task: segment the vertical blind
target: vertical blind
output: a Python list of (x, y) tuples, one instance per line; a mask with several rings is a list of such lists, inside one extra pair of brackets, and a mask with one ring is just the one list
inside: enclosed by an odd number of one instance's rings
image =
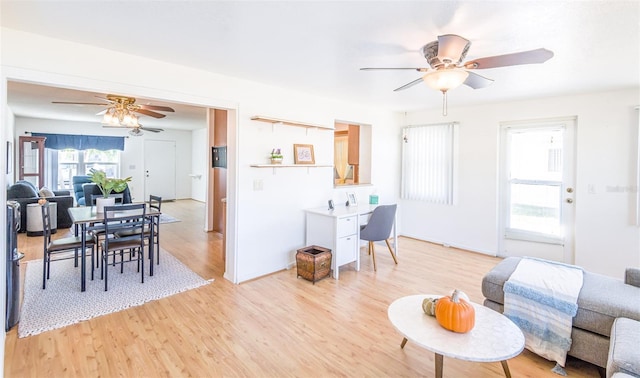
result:
[(449, 205), (453, 204), (454, 134), (456, 123), (404, 127), (403, 132), (401, 196), (403, 199), (416, 200)]

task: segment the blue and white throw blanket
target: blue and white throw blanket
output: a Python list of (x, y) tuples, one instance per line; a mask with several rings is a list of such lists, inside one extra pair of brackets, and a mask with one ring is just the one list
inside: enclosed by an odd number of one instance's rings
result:
[(554, 372), (565, 375), (564, 368), (567, 353), (571, 346), (571, 337), (572, 321), (577, 312), (577, 299), (583, 284), (583, 271), (579, 267), (551, 261), (532, 258), (522, 258), (518, 265), (504, 286), (504, 314), (510, 319), (522, 330), (525, 337), (525, 347), (543, 357), (557, 362)]

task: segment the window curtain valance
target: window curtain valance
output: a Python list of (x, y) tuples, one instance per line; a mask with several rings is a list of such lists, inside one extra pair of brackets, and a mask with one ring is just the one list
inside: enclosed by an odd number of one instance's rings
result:
[(94, 149), (102, 151), (110, 150), (114, 149), (124, 151), (124, 137), (99, 136), (87, 135), (52, 134), (44, 133), (35, 133), (31, 132), (32, 136), (42, 137), (46, 137), (45, 144), (45, 148), (60, 150), (65, 149), (72, 149), (81, 150)]

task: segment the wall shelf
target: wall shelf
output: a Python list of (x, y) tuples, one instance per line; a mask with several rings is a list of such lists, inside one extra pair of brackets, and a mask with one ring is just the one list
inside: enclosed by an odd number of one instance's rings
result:
[(332, 168), (334, 165), (328, 165), (306, 164), (253, 164), (249, 167), (258, 168), (272, 168), (274, 176), (276, 173), (277, 169), (286, 168), (307, 168), (307, 173), (309, 173), (311, 168), (319, 168), (328, 167)]
[(252, 120), (270, 123), (273, 124), (280, 124), (290, 126), (302, 127), (307, 128), (314, 128), (332, 130), (335, 128), (322, 125), (307, 123), (295, 121), (280, 119), (271, 117), (261, 116), (255, 116), (251, 117), (251, 121)]
[(305, 164), (251, 164), (250, 167), (259, 168), (291, 168), (296, 167), (296, 168), (300, 167), (301, 168), (312, 168), (329, 167), (333, 167), (333, 165), (327, 165)]

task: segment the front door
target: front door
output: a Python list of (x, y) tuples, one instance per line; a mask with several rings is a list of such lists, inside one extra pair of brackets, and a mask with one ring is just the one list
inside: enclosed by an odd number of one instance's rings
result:
[(176, 199), (176, 145), (175, 141), (146, 140), (145, 143), (144, 164), (145, 174), (145, 201), (148, 201), (150, 195), (160, 196), (164, 201)]
[(568, 263), (574, 263), (573, 243), (575, 184), (575, 118), (561, 118), (557, 119), (538, 120), (502, 123), (501, 128), (500, 209), (500, 245), (499, 256), (531, 256)]

